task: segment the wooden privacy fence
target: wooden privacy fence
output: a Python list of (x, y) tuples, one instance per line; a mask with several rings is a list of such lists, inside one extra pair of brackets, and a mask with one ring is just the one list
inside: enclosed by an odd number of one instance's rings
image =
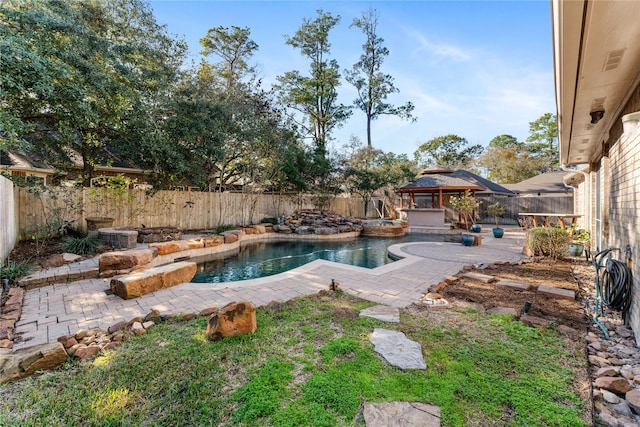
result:
[[(118, 194), (102, 189), (90, 188), (76, 189), (61, 187), (50, 187), (44, 192), (34, 193), (22, 188), (15, 188), (20, 238), (45, 233), (55, 232), (67, 222), (74, 228), (86, 231), (85, 218), (96, 217), (109, 217), (115, 219), (113, 227), (141, 227), (174, 226), (184, 230), (195, 230), (212, 229), (221, 224), (246, 225), (258, 223), (265, 217), (279, 217), (290, 214), (298, 209), (312, 209), (314, 205), (312, 198), (273, 194), (161, 191), (149, 196), (144, 190), (130, 189)], [(342, 215), (361, 217), (363, 213), (363, 204), (361, 198), (335, 197), (329, 201), (328, 209)]]
[(487, 207), (492, 204), (498, 202), (505, 208), (505, 212), (500, 219), (500, 222), (504, 224), (514, 224), (518, 223), (518, 213), (549, 213), (568, 214), (573, 213), (573, 195), (561, 196), (535, 196), (531, 197), (525, 196), (509, 197), (492, 195), (487, 197), (478, 197), (478, 200), (482, 201), (478, 209), (478, 214), (480, 221), (490, 223), (495, 219), (487, 214)]

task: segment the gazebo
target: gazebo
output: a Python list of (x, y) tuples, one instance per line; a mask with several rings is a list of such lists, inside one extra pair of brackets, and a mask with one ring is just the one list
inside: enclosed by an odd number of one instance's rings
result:
[(450, 206), (449, 201), (450, 197), (455, 196), (462, 197), (467, 190), (474, 198), (477, 191), (483, 191), (487, 188), (477, 184), (452, 175), (455, 171), (436, 165), (423, 170), (416, 180), (399, 187), (401, 216), (408, 220), (411, 226), (445, 226), (445, 208)]

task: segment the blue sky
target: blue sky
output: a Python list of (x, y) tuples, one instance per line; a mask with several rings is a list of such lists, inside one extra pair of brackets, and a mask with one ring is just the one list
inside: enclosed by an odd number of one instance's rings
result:
[[(167, 25), (168, 33), (183, 37), (188, 44), (191, 59), (199, 61), (199, 40), (211, 27), (224, 26), (250, 27), (252, 39), (260, 46), (254, 58), (266, 87), (274, 83), (277, 76), (294, 69), (306, 74), (308, 64), (298, 51), (285, 44), (285, 35), (293, 35), (305, 18), (314, 18), (318, 8), (341, 16), (341, 20), (331, 33), (332, 55), (343, 69), (350, 68), (360, 57), (364, 36), (357, 28), (349, 28), (352, 20), (370, 7), (377, 9), (380, 15), (378, 31), (390, 53), (383, 66), (383, 72), (392, 75), (400, 92), (389, 99), (397, 106), (411, 100), (418, 120), (413, 123), (385, 116), (372, 123), (372, 141), (374, 148), (411, 155), (420, 144), (438, 136), (452, 133), (465, 138), (472, 144), (486, 145), (496, 135), (509, 134), (523, 141), (528, 135), (529, 123), (547, 112), (555, 113), (550, 8), (550, 1), (209, 1), (151, 1), (157, 22)], [(356, 111), (343, 128), (336, 131), (334, 148), (339, 149), (353, 134), (366, 144), (366, 121), (363, 113)], [(345, 81), (339, 89), (341, 103), (350, 104), (355, 97), (355, 90)]]

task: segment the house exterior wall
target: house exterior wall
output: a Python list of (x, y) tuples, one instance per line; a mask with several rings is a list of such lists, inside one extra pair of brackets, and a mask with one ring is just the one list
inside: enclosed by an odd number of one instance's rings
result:
[[(640, 129), (637, 125), (631, 131), (623, 133), (609, 150), (609, 161), (610, 179), (608, 187), (610, 191), (608, 199), (609, 204), (609, 246), (622, 249), (617, 255), (618, 259), (630, 262), (633, 279), (633, 286), (631, 307), (628, 320), (635, 333), (637, 343), (640, 336), (640, 214)], [(630, 259), (626, 260), (625, 251), (628, 245), (631, 252)]]
[(0, 264), (4, 262), (11, 251), (14, 247), (17, 240), (18, 232), (18, 218), (14, 201), (14, 193), (13, 182), (0, 175)]

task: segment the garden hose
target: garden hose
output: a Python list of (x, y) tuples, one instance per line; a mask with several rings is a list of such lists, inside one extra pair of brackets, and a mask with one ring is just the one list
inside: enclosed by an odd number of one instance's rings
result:
[(597, 253), (593, 258), (593, 262), (596, 272), (595, 282), (596, 288), (596, 297), (594, 314), (593, 318), (594, 322), (604, 333), (608, 340), (608, 333), (602, 324), (598, 323), (597, 316), (599, 306), (599, 302), (614, 310), (623, 312), (621, 313), (624, 320), (631, 303), (632, 279), (631, 272), (624, 262), (612, 258), (612, 252), (621, 249), (617, 248), (610, 248)]

